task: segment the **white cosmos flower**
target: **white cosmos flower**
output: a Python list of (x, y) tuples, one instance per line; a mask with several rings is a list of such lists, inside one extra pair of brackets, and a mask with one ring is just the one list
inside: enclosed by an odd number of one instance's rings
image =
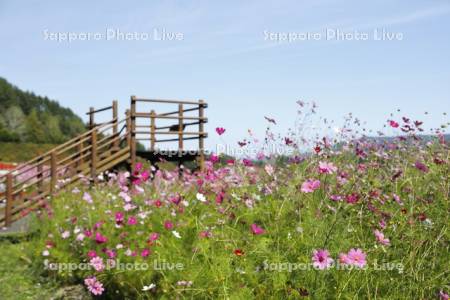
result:
[(181, 236), (178, 232), (174, 230), (173, 232), (172, 230), (173, 235), (177, 238), (181, 238)]
[(203, 194), (199, 193), (198, 192), (196, 196), (197, 200), (198, 200), (202, 202), (206, 202), (206, 198)]
[(156, 284), (152, 283), (151, 284), (147, 286), (143, 286), (142, 291), (147, 291), (152, 289), (156, 287)]

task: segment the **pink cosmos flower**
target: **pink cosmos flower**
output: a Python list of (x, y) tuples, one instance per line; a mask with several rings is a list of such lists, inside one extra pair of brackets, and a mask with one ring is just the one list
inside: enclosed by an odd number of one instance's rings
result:
[(132, 216), (131, 215), (128, 219), (127, 224), (130, 225), (135, 225), (137, 224), (137, 220), (136, 217)]
[(97, 256), (93, 258), (92, 258), (89, 263), (97, 272), (100, 272), (104, 270), (105, 268), (105, 264), (104, 266), (103, 259), (101, 257)]
[(416, 161), (415, 163), (415, 167), (419, 170), (425, 173), (427, 173), (429, 170), (427, 166), (423, 163), (419, 161)]
[(212, 163), (216, 163), (220, 161), (220, 160), (219, 156), (215, 154), (211, 154), (210, 158), (209, 159)]
[(102, 244), (107, 242), (107, 237), (103, 236), (101, 233), (97, 232), (95, 236), (95, 240), (97, 244)]
[(116, 224), (120, 225), (121, 224), (123, 223), (124, 219), (124, 213), (122, 212), (116, 212), (115, 214), (115, 218)]
[(346, 202), (350, 204), (354, 204), (358, 202), (360, 197), (359, 196), (357, 193), (353, 193), (346, 196)]
[(386, 239), (384, 235), (381, 231), (378, 230), (374, 230), (374, 234), (378, 242), (383, 245), (390, 245), (390, 241), (387, 237)]
[(85, 237), (85, 234), (84, 233), (80, 233), (76, 236), (76, 240), (79, 241), (83, 241)]
[(151, 241), (155, 241), (159, 238), (159, 234), (155, 232), (151, 233), (149, 238)]
[(397, 122), (393, 120), (389, 120), (389, 125), (393, 128), (397, 128), (399, 127), (399, 123), (397, 123)]
[(165, 229), (170, 230), (172, 230), (174, 227), (173, 223), (170, 221), (165, 221), (164, 224)]
[(87, 255), (89, 258), (93, 258), (97, 256), (97, 254), (95, 250), (89, 250), (87, 254)]
[(220, 135), (224, 134), (226, 130), (225, 129), (221, 127), (218, 127), (215, 129), (217, 134)]
[(201, 231), (199, 234), (200, 237), (203, 238), (207, 238), (211, 237), (211, 232), (206, 230), (207, 231)]
[(314, 267), (319, 269), (320, 270), (328, 269), (332, 265), (334, 261), (329, 255), (329, 254), (328, 250), (322, 249), (317, 249), (319, 250), (314, 250), (313, 253), (312, 259)]
[(380, 229), (385, 229), (386, 227), (386, 221), (385, 223), (384, 219), (381, 219), (378, 224), (380, 224), (378, 225), (382, 228)]
[(401, 200), (400, 196), (398, 196), (398, 195), (394, 193), (393, 195), (393, 199), (401, 206), (403, 206), (403, 202)]
[(319, 162), (319, 173), (324, 174), (332, 174), (337, 171), (337, 167), (332, 163), (324, 162)]
[(84, 283), (88, 289), (92, 294), (97, 296), (102, 294), (104, 290), (103, 285), (100, 281), (97, 280), (95, 276), (93, 276), (86, 278), (84, 281)]
[(265, 155), (264, 152), (258, 152), (256, 156), (257, 159), (260, 160), (264, 160), (265, 159)]
[(345, 265), (349, 265), (351, 264), (351, 260), (349, 259), (347, 254), (345, 253), (340, 253), (339, 256), (339, 263)]
[(139, 162), (137, 162), (135, 166), (135, 173), (137, 173), (141, 171), (143, 167), (143, 163)]
[(149, 256), (151, 252), (150, 250), (146, 248), (147, 249), (143, 249), (141, 252), (141, 257), (145, 257), (144, 258)]
[(311, 193), (318, 189), (319, 189), (320, 185), (320, 181), (319, 180), (309, 179), (303, 183), (301, 187), (301, 191), (305, 193)]
[(90, 194), (86, 192), (84, 192), (83, 196), (83, 200), (90, 204), (94, 203), (93, 202), (92, 198)]
[(70, 232), (66, 230), (67, 231), (64, 231), (61, 235), (61, 237), (64, 239), (68, 239), (66, 238), (70, 237)]
[(251, 223), (251, 230), (254, 235), (258, 235), (266, 233), (265, 232), (265, 230), (257, 225), (258, 224), (253, 223), (252, 225)]
[(352, 249), (348, 252), (347, 256), (351, 264), (358, 267), (363, 268), (366, 264), (366, 255), (362, 250), (358, 248), (359, 249)]
[(105, 252), (108, 257), (109, 258), (111, 259), (116, 257), (117, 255), (115, 251), (111, 249), (106, 249)]
[(251, 160), (247, 159), (243, 159), (243, 161), (242, 161), (244, 165), (244, 166), (248, 167), (252, 167), (253, 166), (253, 162)]
[(449, 300), (449, 295), (443, 291), (441, 290), (439, 293), (440, 300)]
[(334, 201), (340, 201), (342, 200), (342, 196), (338, 195), (330, 195), (330, 199)]

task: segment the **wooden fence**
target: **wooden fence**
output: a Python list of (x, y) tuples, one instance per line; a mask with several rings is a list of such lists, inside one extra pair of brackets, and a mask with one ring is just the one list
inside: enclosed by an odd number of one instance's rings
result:
[[(199, 139), (198, 152), (195, 157), (199, 159), (199, 165), (203, 169), (204, 157), (204, 139), (207, 135), (203, 128), (208, 119), (204, 116), (204, 110), (208, 105), (202, 101), (185, 101), (146, 99), (142, 99), (131, 96), (131, 108), (127, 111), (126, 116), (123, 120), (118, 120), (118, 112), (117, 101), (113, 101), (112, 105), (96, 110), (91, 107), (88, 113), (89, 119), (89, 127), (88, 131), (19, 166), (7, 174), (0, 177), (0, 227), (7, 226), (19, 219), (41, 204), (41, 200), (55, 193), (60, 189), (73, 184), (82, 178), (88, 178), (92, 183), (96, 181), (98, 174), (110, 169), (123, 162), (128, 162), (133, 170), (136, 163), (137, 151), (137, 141), (142, 140), (150, 140), (150, 149), (145, 152), (153, 155), (156, 151), (156, 143), (178, 141), (178, 153), (182, 153), (185, 140)], [(137, 102), (162, 103), (177, 105), (177, 110), (170, 112), (158, 114), (153, 109), (149, 112), (137, 112), (136, 107)], [(101, 123), (96, 123), (96, 114), (112, 110), (112, 120)], [(156, 123), (158, 119), (171, 119), (177, 121), (175, 125), (158, 127)], [(137, 125), (136, 118), (146, 118), (150, 120), (149, 126)], [(198, 125), (198, 131), (190, 132), (183, 130), (188, 126)], [(176, 135), (178, 138), (156, 139), (159, 135)], [(195, 111), (199, 113), (194, 116), (185, 115), (186, 113)], [(143, 134), (148, 137), (139, 137)]]
[[(204, 125), (208, 120), (205, 116), (205, 111), (207, 104), (203, 100), (193, 101), (164, 100), (160, 99), (148, 99), (132, 96), (130, 110), (126, 112), (130, 117), (130, 123), (131, 130), (130, 145), (131, 165), (134, 166), (137, 154), (136, 145), (138, 141), (150, 141), (150, 151), (147, 152), (151, 154), (157, 153), (156, 144), (168, 142), (178, 142), (177, 157), (182, 158), (185, 154), (184, 141), (191, 140), (198, 140), (198, 149), (196, 154), (199, 166), (202, 170), (204, 166), (204, 139), (208, 137), (204, 129)], [(154, 104), (158, 103), (167, 104), (175, 106), (173, 111), (158, 113), (153, 109), (149, 111), (141, 111), (137, 106), (138, 103), (147, 103)], [(163, 126), (158, 126), (157, 120), (174, 120), (175, 124)], [(137, 119), (150, 119), (150, 124), (146, 125), (138, 125)], [(198, 125), (198, 131), (186, 131), (185, 128)], [(188, 112), (196, 112), (196, 115), (189, 115)], [(168, 138), (157, 138), (160, 136)], [(174, 139), (171, 135), (177, 136)]]

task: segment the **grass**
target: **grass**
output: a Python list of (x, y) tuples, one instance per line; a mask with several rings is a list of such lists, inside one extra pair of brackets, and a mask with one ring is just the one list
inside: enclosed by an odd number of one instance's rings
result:
[[(125, 270), (119, 269), (46, 272), (46, 276), (64, 284), (82, 283), (84, 279), (94, 275), (104, 288), (103, 295), (108, 298), (161, 299), (185, 298), (206, 299), (295, 299), (302, 297), (317, 299), (433, 299), (440, 290), (448, 290), (450, 279), (448, 266), (450, 254), (448, 214), (449, 210), (449, 169), (446, 163), (433, 163), (433, 158), (449, 159), (448, 150), (431, 147), (420, 151), (385, 150), (390, 159), (371, 153), (363, 160), (348, 153), (310, 157), (306, 161), (275, 167), (268, 162), (264, 167), (254, 167), (238, 163), (227, 167), (213, 167), (211, 163), (206, 173), (177, 179), (177, 171), (158, 173), (153, 181), (147, 181), (148, 171), (141, 170), (132, 189), (126, 192), (123, 175), (92, 187), (80, 186), (78, 190), (63, 193), (53, 199), (51, 216), (40, 224), (41, 236), (35, 240), (32, 256), (41, 268), (44, 258), (56, 263), (90, 264), (92, 251), (105, 263), (110, 258), (125, 263), (151, 265), (147, 270)], [(336, 267), (320, 270), (311, 267), (313, 251), (325, 248), (334, 260), (351, 249), (359, 249), (368, 256), (365, 268), (340, 269)], [(325, 175), (318, 171), (319, 161), (333, 162), (338, 170)], [(303, 192), (303, 185), (310, 178), (320, 180), (320, 188), (311, 192)], [(182, 264), (182, 270), (154, 268), (155, 263)], [(390, 245), (382, 245), (373, 234), (377, 228), (390, 240)], [(415, 165), (418, 153), (428, 166), (426, 171), (419, 170)], [(252, 233), (252, 223), (262, 229), (262, 234)], [(390, 179), (399, 167), (403, 174), (395, 180)], [(332, 195), (342, 195), (340, 201), (331, 200)], [(158, 233), (157, 239), (150, 239), (151, 233)], [(49, 256), (41, 256), (44, 250), (49, 250)], [(216, 198), (223, 193), (223, 199)]]
[(2, 162), (25, 162), (50, 150), (56, 146), (52, 144), (45, 144), (23, 143), (12, 143), (0, 142), (0, 157)]
[(28, 241), (23, 241), (19, 243), (12, 243), (6, 239), (2, 239), (0, 243), (0, 294), (2, 299), (18, 299), (16, 300), (34, 299), (38, 300), (45, 299), (50, 299), (57, 286), (55, 283), (50, 283), (47, 279), (39, 277), (32, 265), (33, 265), (33, 257), (28, 255), (28, 250), (33, 244)]

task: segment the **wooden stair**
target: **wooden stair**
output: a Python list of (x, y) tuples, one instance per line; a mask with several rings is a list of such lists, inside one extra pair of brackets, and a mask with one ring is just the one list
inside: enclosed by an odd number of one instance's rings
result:
[[(0, 193), (0, 227), (7, 227), (13, 222), (23, 217), (29, 212), (43, 204), (42, 200), (62, 189), (74, 184), (85, 176), (94, 182), (99, 174), (110, 169), (119, 164), (130, 159), (129, 131), (126, 127), (126, 118), (120, 121), (116, 120), (99, 125), (42, 155), (35, 158), (16, 168), (0, 178), (0, 185), (5, 187)], [(120, 125), (124, 126), (119, 130)]]

